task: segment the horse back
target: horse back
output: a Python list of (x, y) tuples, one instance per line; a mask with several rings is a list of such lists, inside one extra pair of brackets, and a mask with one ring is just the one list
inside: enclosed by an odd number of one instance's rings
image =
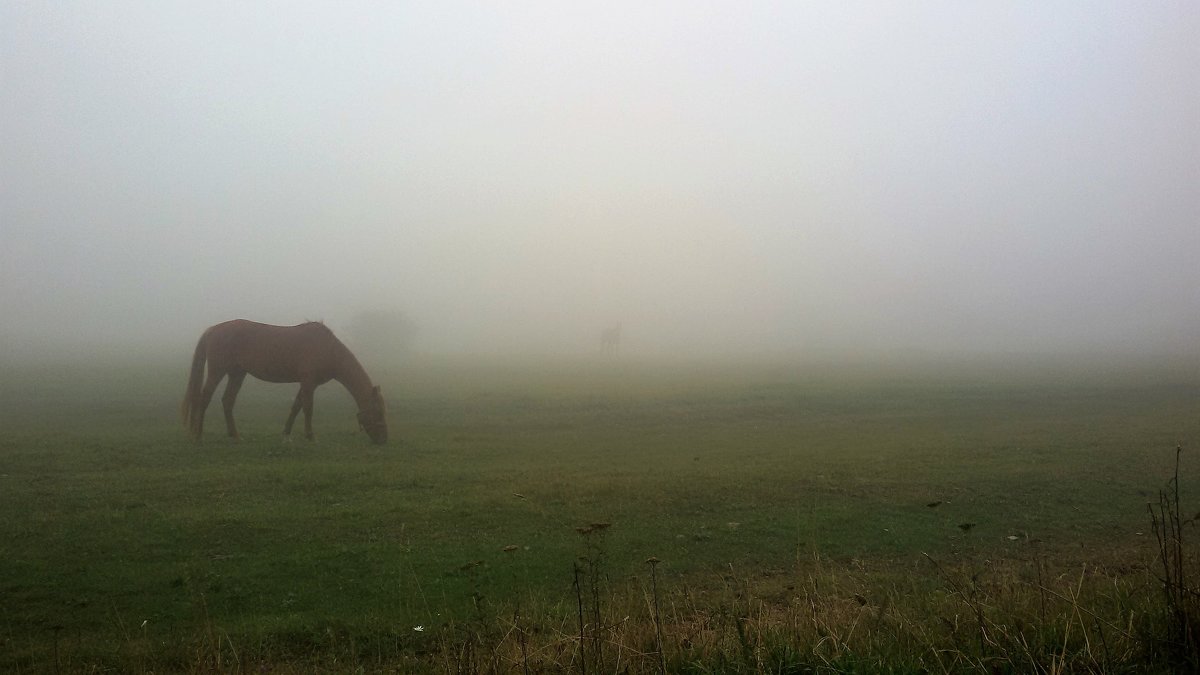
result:
[(330, 330), (321, 323), (311, 322), (294, 326), (279, 326), (238, 319), (210, 327), (207, 348), (210, 365), (225, 370), (242, 370), (261, 380), (280, 383), (310, 381), (321, 383), (329, 380), (335, 372), (343, 347)]

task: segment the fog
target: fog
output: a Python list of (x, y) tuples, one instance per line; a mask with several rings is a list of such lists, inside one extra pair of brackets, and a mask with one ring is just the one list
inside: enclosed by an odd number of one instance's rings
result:
[(283, 325), (318, 318), (341, 332), (365, 312), (401, 313), (416, 327), (410, 349), (426, 354), (598, 354), (600, 330), (620, 321), (623, 354), (756, 355), (952, 353), (1106, 353), (1195, 355), (1200, 349), (1200, 7), (1192, 2), (465, 3), (114, 2), (1, 3), (0, 12), (0, 339), (6, 356), (156, 349), (188, 354), (205, 326), (239, 316)]

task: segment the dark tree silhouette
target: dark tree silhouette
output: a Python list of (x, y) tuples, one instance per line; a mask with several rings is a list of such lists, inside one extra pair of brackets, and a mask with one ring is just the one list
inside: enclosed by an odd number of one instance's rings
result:
[(394, 360), (412, 349), (418, 331), (416, 323), (404, 312), (397, 310), (370, 310), (361, 312), (355, 316), (348, 327), (349, 340), (359, 352), (383, 361)]

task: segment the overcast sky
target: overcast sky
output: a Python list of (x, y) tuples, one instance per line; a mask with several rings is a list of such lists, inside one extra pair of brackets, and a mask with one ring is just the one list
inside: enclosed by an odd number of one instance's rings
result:
[(338, 329), (368, 308), (403, 310), (420, 325), (419, 348), (433, 352), (532, 350), (596, 352), (602, 327), (621, 321), (626, 350), (718, 352), (873, 350), (1194, 352), (1200, 344), (1200, 5), (1194, 2), (604, 2), (488, 3), (122, 2), (0, 2), (0, 339), (10, 354), (35, 346), (77, 349), (92, 344), (165, 344), (187, 354), (205, 326), (235, 316), (282, 324), (320, 318)]

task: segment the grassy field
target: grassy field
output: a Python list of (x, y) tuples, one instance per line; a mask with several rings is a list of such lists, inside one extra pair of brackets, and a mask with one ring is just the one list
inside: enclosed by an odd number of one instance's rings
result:
[(243, 441), (227, 441), (214, 403), (203, 444), (188, 441), (177, 417), (187, 364), (141, 366), (6, 366), (0, 370), (0, 665), (4, 672), (128, 671), (399, 670), (779, 671), (843, 670), (907, 672), (1037, 668), (1137, 672), (1163, 655), (1154, 638), (1161, 593), (1147, 508), (1174, 472), (1175, 446), (1184, 446), (1180, 485), (1184, 512), (1198, 508), (1200, 384), (1196, 368), (966, 367), (961, 369), (638, 361), (436, 362), (372, 369), (388, 400), (393, 443), (377, 448), (355, 430), (353, 404), (335, 382), (318, 390), (314, 442), (283, 443), (279, 434), (294, 388), (248, 380), (237, 409)]

